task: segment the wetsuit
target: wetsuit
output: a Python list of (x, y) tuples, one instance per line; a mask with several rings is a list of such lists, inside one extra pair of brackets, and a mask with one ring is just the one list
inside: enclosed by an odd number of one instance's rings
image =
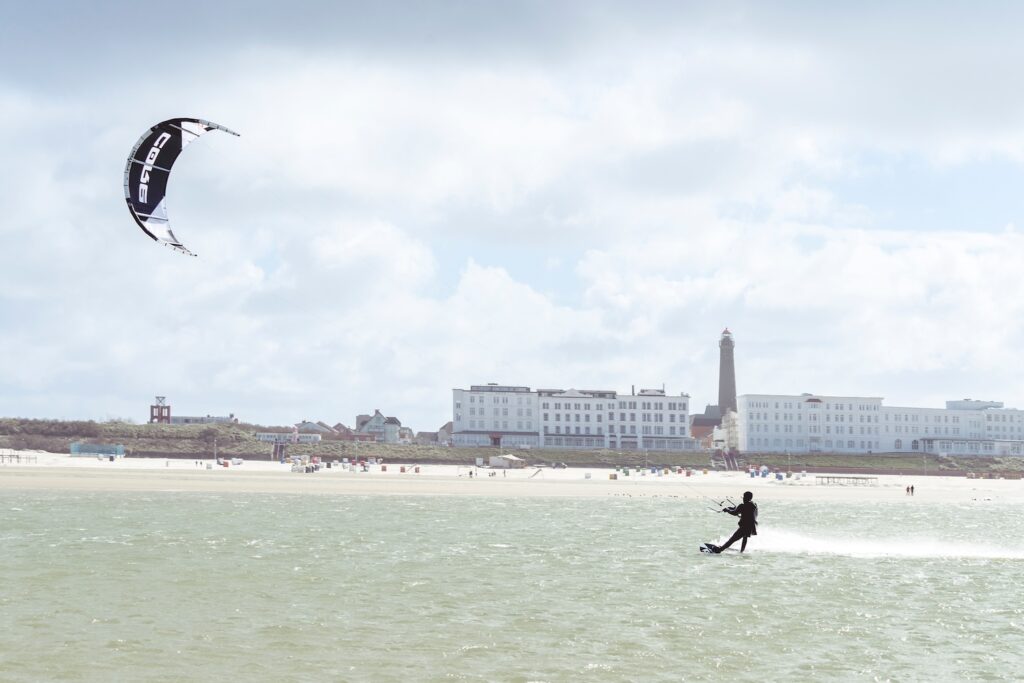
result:
[(726, 508), (723, 510), (732, 515), (740, 517), (737, 530), (727, 542), (719, 548), (718, 553), (729, 547), (736, 541), (742, 539), (741, 552), (745, 550), (748, 537), (752, 535), (757, 535), (757, 505), (751, 501), (747, 501), (737, 506)]

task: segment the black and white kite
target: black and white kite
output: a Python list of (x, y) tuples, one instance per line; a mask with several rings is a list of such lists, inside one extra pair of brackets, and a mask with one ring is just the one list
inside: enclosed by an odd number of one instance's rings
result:
[(170, 229), (166, 205), (166, 194), (168, 179), (173, 165), (184, 148), (190, 143), (209, 130), (220, 130), (235, 136), (240, 135), (215, 123), (193, 118), (177, 118), (164, 121), (154, 126), (141, 136), (129, 154), (124, 173), (124, 186), (126, 202), (133, 217), (141, 229), (154, 240), (189, 255), (194, 255), (181, 244)]

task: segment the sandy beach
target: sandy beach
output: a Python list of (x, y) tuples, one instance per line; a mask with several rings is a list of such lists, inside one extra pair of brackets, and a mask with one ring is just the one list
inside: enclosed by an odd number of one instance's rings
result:
[[(366, 472), (332, 467), (309, 473), (291, 471), (290, 465), (264, 461), (249, 461), (224, 468), (208, 461), (126, 458), (113, 461), (51, 453), (7, 451), (8, 456), (0, 467), (0, 490), (243, 492), (348, 495), (455, 495), (540, 497), (662, 496), (689, 499), (737, 497), (745, 490), (753, 491), (757, 500), (907, 501), (906, 486), (915, 486), (914, 501), (961, 503), (974, 501), (1024, 502), (1024, 481), (973, 479), (953, 477), (878, 475), (872, 485), (825, 485), (813, 474), (776, 480), (773, 476), (751, 478), (747, 472), (696, 472), (692, 475), (630, 471), (628, 476), (613, 469), (588, 468), (503, 470), (450, 465), (405, 465), (398, 463), (370, 466)], [(11, 455), (21, 455), (20, 462), (12, 461)]]

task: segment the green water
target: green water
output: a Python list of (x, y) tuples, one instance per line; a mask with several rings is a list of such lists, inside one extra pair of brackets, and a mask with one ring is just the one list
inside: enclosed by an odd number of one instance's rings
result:
[(793, 680), (1019, 680), (1024, 677), (1024, 543), (1018, 534), (1024, 510), (982, 502), (966, 505), (762, 503), (762, 531), (745, 555), (701, 556), (696, 545), (731, 532), (734, 521), (691, 501), (663, 498), (545, 499), (86, 493), (0, 493), (0, 681), (361, 681), (456, 680), (518, 681)]

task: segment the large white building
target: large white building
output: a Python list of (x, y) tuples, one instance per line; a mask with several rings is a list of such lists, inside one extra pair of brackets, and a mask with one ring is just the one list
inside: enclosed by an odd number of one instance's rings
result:
[(452, 441), (454, 446), (480, 446), (535, 447), (539, 446), (538, 431), (538, 408), (537, 393), (532, 391), (528, 387), (489, 384), (471, 386), (469, 390), (453, 389), (453, 428)]
[(632, 450), (695, 450), (696, 444), (689, 434), (689, 394), (670, 396), (662, 390), (642, 390), (637, 394), (621, 395), (612, 390), (541, 389), (534, 391), (528, 387), (488, 384), (453, 390), (453, 443), (457, 446), (484, 446)]
[(745, 394), (739, 397), (735, 441), (740, 452), (928, 453), (970, 455), (1019, 455), (1024, 453), (1024, 411), (1005, 408), (1001, 402), (970, 400), (948, 401), (945, 408), (884, 407), (882, 397), (825, 396), (812, 394), (786, 395)]

